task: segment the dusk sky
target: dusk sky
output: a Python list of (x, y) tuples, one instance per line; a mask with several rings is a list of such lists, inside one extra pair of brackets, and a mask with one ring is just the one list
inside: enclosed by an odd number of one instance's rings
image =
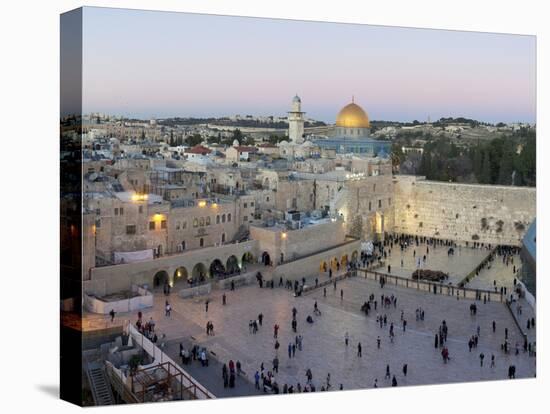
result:
[(308, 117), (333, 123), (338, 111), (355, 96), (355, 102), (362, 106), (373, 120), (410, 121), (462, 116), (489, 122), (536, 122), (536, 41), (534, 36), (509, 35), (330, 23), (215, 16), (100, 8), (85, 8), (83, 27), (83, 111), (148, 118), (174, 116), (213, 117), (241, 114), (285, 116), (295, 92), (302, 98), (302, 109)]

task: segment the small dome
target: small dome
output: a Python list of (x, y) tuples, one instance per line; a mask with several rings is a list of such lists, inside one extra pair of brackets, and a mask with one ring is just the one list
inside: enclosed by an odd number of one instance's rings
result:
[(238, 147), (240, 144), (238, 140), (236, 138), (233, 142), (232, 146), (234, 147)]
[(370, 128), (370, 122), (368, 116), (364, 110), (358, 105), (352, 102), (344, 107), (338, 114), (336, 120), (336, 127), (355, 128)]
[(296, 94), (293, 98), (293, 100), (291, 101), (301, 103), (301, 101), (300, 97)]

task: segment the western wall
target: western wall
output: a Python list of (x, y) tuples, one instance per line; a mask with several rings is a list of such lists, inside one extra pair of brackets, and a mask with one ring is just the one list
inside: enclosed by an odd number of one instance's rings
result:
[(529, 226), (536, 216), (536, 188), (435, 182), (426, 180), (422, 177), (408, 176), (398, 176), (393, 179), (394, 191), (394, 232), (412, 234), (445, 239), (451, 239), (464, 242), (475, 242), (518, 246)]

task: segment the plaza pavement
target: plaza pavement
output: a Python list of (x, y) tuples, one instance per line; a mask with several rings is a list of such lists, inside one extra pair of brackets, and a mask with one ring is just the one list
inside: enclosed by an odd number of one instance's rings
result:
[[(523, 343), (518, 329), (505, 305), (494, 301), (486, 304), (479, 302), (477, 316), (471, 316), (469, 310), (470, 301), (387, 285), (382, 290), (375, 281), (355, 277), (338, 282), (336, 291), (330, 286), (325, 299), (321, 288), (303, 297), (294, 298), (291, 292), (282, 288), (260, 288), (256, 285), (246, 286), (231, 292), (226, 290), (227, 306), (222, 306), (221, 294), (225, 291), (215, 291), (208, 297), (210, 301), (208, 314), (205, 310), (204, 298), (182, 299), (173, 294), (168, 299), (174, 309), (170, 318), (164, 316), (165, 295), (156, 295), (154, 309), (144, 311), (144, 321), (153, 315), (157, 332), (166, 334), (167, 349), (176, 355), (182, 340), (187, 344), (196, 343), (214, 352), (219, 361), (240, 360), (249, 380), (263, 361), (267, 371), (271, 369), (271, 362), (276, 353), (274, 349), (273, 327), (274, 323), (280, 324), (278, 353), (280, 365), (276, 379), (280, 385), (305, 383), (305, 373), (308, 367), (313, 371), (313, 381), (319, 390), (329, 372), (334, 390), (341, 383), (345, 389), (370, 388), (377, 377), (379, 387), (391, 385), (391, 381), (384, 378), (386, 363), (396, 377), (399, 385), (437, 384), (468, 381), (506, 379), (509, 364), (517, 365), (516, 377), (529, 378), (535, 376), (535, 359), (525, 353), (504, 355), (500, 347), (504, 337), (504, 327), (508, 328), (511, 347)], [(398, 296), (397, 307), (377, 311), (388, 316), (388, 325), (382, 329), (376, 324), (376, 311), (367, 317), (359, 311), (361, 305), (372, 292), (379, 303), (381, 294)], [(220, 392), (221, 376), (221, 365), (213, 364), (211, 368), (194, 367), (192, 373), (209, 388), (216, 387), (215, 395)], [(448, 364), (443, 364), (439, 349), (434, 349), (434, 335), (443, 319), (449, 326), (448, 346), (451, 359)], [(294, 341), (296, 334), (291, 332), (292, 306), (297, 308), (298, 334), (303, 336), (303, 351), (296, 351), (296, 357), (288, 359), (287, 344)], [(264, 316), (263, 325), (255, 336), (249, 332), (248, 323), (261, 312)], [(475, 334), (478, 324), (481, 330), (479, 347), (470, 353), (467, 344), (469, 337)], [(233, 393), (237, 395), (257, 394), (251, 384), (242, 383)], [(415, 309), (420, 306), (425, 310), (425, 321), (415, 321)], [(396, 334), (393, 345), (389, 339), (388, 332), (390, 321), (394, 321)], [(215, 336), (207, 336), (204, 329), (208, 320), (214, 323)], [(407, 332), (402, 331), (400, 317), (401, 308), (408, 323)], [(313, 306), (316, 299), (322, 314), (319, 318), (313, 314)], [(344, 337), (346, 330), (351, 338), (349, 347), (344, 346)], [(135, 323), (136, 315), (117, 315)], [(357, 356), (357, 342), (362, 343), (362, 359)], [(315, 321), (312, 325), (305, 323), (306, 315), (312, 315)], [(408, 376), (404, 377), (401, 370), (404, 363), (408, 364)], [(482, 351), (485, 355), (484, 367), (480, 367), (479, 355)], [(490, 368), (491, 353), (496, 356), (496, 367)], [(491, 325), (494, 319), (497, 325), (497, 332), (492, 334)], [(381, 337), (381, 350), (376, 347), (376, 337)], [(340, 300), (340, 289), (344, 289), (344, 300)], [(201, 376), (199, 370), (210, 373)]]
[[(450, 275), (447, 282), (456, 285), (488, 255), (489, 250), (485, 249), (480, 249), (463, 246), (456, 246), (454, 255), (447, 255), (448, 246), (428, 246), (426, 243), (419, 243), (419, 246), (411, 245), (402, 252), (397, 244), (391, 249), (391, 253), (384, 259), (385, 265), (378, 269), (377, 272), (388, 274), (386, 266), (391, 265), (390, 274), (408, 278), (412, 278), (412, 274), (417, 268), (417, 259), (421, 258), (421, 264), (420, 268), (434, 270), (442, 271)], [(422, 259), (425, 254), (426, 256), (425, 264)], [(429, 253), (426, 254), (427, 248), (429, 247)], [(401, 266), (401, 260), (403, 260), (403, 266)]]

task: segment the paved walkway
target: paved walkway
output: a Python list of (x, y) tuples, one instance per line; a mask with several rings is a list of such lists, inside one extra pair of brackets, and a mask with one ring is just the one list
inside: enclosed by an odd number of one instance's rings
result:
[[(341, 382), (345, 389), (370, 388), (377, 377), (379, 387), (390, 385), (390, 380), (383, 377), (387, 363), (400, 385), (434, 384), (507, 378), (507, 369), (510, 364), (517, 365), (516, 377), (530, 378), (535, 375), (535, 359), (522, 352), (518, 355), (502, 353), (500, 346), (504, 338), (504, 329), (508, 327), (510, 344), (522, 343), (521, 336), (509, 312), (503, 304), (494, 302), (485, 304), (478, 302), (478, 314), (472, 317), (469, 311), (470, 301), (387, 285), (382, 290), (377, 282), (357, 277), (338, 282), (337, 291), (330, 287), (324, 299), (322, 289), (296, 299), (284, 288), (261, 289), (253, 285), (226, 292), (228, 305), (222, 306), (221, 291), (211, 292), (208, 314), (205, 309), (205, 298), (181, 299), (173, 294), (168, 298), (174, 310), (170, 318), (164, 316), (164, 295), (156, 295), (154, 309), (144, 312), (145, 321), (153, 315), (158, 332), (166, 334), (166, 347), (178, 362), (179, 342), (184, 341), (187, 347), (193, 341), (213, 351), (219, 361), (240, 360), (249, 379), (263, 362), (268, 371), (275, 354), (280, 358), (280, 369), (275, 379), (281, 384), (304, 384), (306, 368), (313, 371), (313, 381), (319, 389), (326, 381), (327, 372), (331, 374), (331, 384), (335, 390)], [(257, 395), (252, 383), (237, 379), (237, 389), (223, 389), (220, 364), (213, 362), (210, 368), (203, 368), (198, 365), (185, 368), (216, 395)], [(367, 318), (360, 310), (360, 306), (372, 292), (379, 303), (381, 294), (398, 296), (397, 307), (374, 311)], [(443, 364), (439, 349), (434, 349), (434, 336), (442, 320), (446, 320), (449, 327), (448, 345), (451, 358), (450, 364)], [(287, 347), (298, 334), (303, 336), (303, 351), (297, 351), (294, 358), (288, 358)], [(256, 335), (249, 333), (248, 323), (262, 311), (265, 321)], [(481, 331), (479, 347), (470, 353), (467, 344), (469, 337), (476, 333), (478, 325)], [(293, 333), (290, 326), (292, 306), (297, 308), (298, 333)], [(273, 326), (276, 322), (280, 327), (279, 336), (280, 350), (274, 350)], [(376, 322), (376, 312), (387, 315), (388, 325), (381, 329)], [(420, 306), (425, 310), (425, 321), (416, 321), (414, 310)], [(207, 336), (204, 329), (208, 320), (213, 322), (216, 336)], [(395, 340), (391, 343), (388, 334), (390, 321), (395, 323)], [(402, 308), (408, 324), (406, 332), (402, 330), (400, 316)], [(316, 300), (322, 313), (319, 317), (313, 314), (313, 305)], [(350, 337), (350, 346), (344, 346), (344, 336), (347, 331)], [(482, 351), (485, 355), (485, 364), (480, 368), (479, 355)], [(357, 357), (357, 342), (362, 344), (362, 358)], [(305, 322), (306, 315), (312, 315), (315, 321), (312, 325)], [(404, 376), (401, 370), (404, 363), (408, 364), (408, 376)], [(117, 315), (134, 322), (136, 315)], [(490, 355), (495, 354), (496, 366), (490, 367)], [(493, 319), (498, 327), (494, 334), (491, 328)], [(382, 342), (379, 350), (376, 345), (378, 335)], [(340, 300), (340, 289), (344, 289), (344, 300)]]

